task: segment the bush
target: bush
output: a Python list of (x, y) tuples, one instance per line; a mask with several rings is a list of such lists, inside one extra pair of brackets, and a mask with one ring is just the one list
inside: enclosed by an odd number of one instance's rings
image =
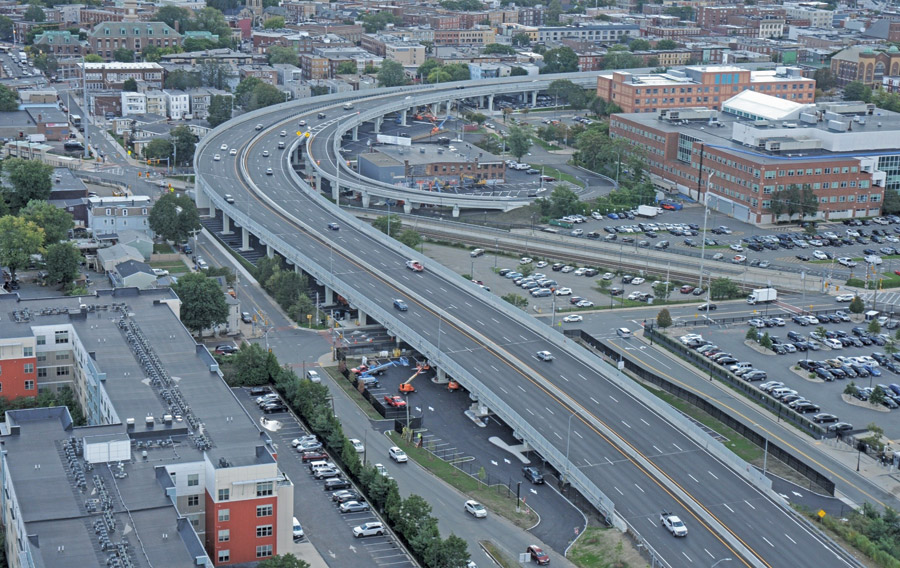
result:
[(664, 308), (659, 311), (656, 319), (657, 321), (657, 325), (662, 328), (666, 328), (672, 325), (673, 321), (670, 313), (668, 309)]

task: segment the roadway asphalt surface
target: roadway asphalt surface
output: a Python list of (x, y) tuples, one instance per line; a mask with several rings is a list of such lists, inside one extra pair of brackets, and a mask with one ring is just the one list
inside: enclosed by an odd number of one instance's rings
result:
[[(430, 271), (414, 274), (404, 268), (405, 257), (370, 237), (368, 228), (342, 227), (340, 231), (328, 231), (327, 224), (335, 219), (324, 199), (311, 199), (295, 189), (287, 171), (286, 153), (277, 150), (278, 132), (293, 120), (258, 133), (239, 127), (218, 132), (196, 158), (198, 171), (217, 192), (234, 194), (235, 209), (247, 212), (320, 265), (342, 278), (347, 297), (364, 296), (389, 308), (394, 297), (404, 296), (411, 308), (394, 316), (439, 346), (443, 353), (470, 369), (561, 452), (570, 440), (569, 456), (572, 463), (616, 501), (617, 510), (671, 565), (704, 564), (728, 557), (739, 557), (746, 566), (752, 564), (705, 520), (710, 515), (747, 548), (755, 563), (772, 566), (850, 565), (843, 551), (828, 543), (677, 430), (606, 379), (600, 370), (560, 350), (551, 364), (537, 361), (533, 354), (546, 344), (535, 331), (485, 302), (461, 281), (447, 281)], [(657, 515), (664, 508), (683, 516), (692, 530), (689, 539), (674, 540), (658, 526)], [(617, 447), (590, 424), (600, 420), (648, 461), (654, 474)], [(295, 218), (302, 219), (302, 226), (276, 211), (243, 184), (236, 159), (244, 160), (247, 170), (262, 192)], [(239, 157), (224, 157), (224, 163), (211, 160), (221, 143), (240, 148)], [(688, 498), (684, 501), (669, 487), (678, 485)], [(568, 436), (569, 417), (575, 411), (578, 416)], [(260, 157), (263, 148), (275, 154), (268, 159)], [(548, 384), (563, 395), (551, 396)], [(489, 337), (486, 344), (478, 337), (479, 333)], [(438, 309), (449, 317), (438, 318)], [(665, 485), (656, 476), (667, 476)]]

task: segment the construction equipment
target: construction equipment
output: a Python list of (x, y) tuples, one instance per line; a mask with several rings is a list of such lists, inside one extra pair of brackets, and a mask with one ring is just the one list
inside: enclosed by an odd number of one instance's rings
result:
[(443, 127), (446, 121), (449, 119), (450, 115), (448, 114), (440, 123), (435, 125), (432, 129), (431, 134), (433, 135), (438, 133)]
[(400, 384), (398, 388), (399, 392), (404, 393), (411, 393), (415, 392), (415, 387), (411, 384), (414, 379), (420, 374), (430, 368), (426, 362), (422, 364), (417, 364), (416, 368), (417, 368), (416, 372), (406, 381)]
[(384, 369), (397, 365), (397, 363), (392, 360), (388, 360), (387, 362), (376, 366), (371, 368), (367, 368), (363, 369), (364, 365), (360, 365), (360, 378), (365, 378), (373, 376), (382, 374)]

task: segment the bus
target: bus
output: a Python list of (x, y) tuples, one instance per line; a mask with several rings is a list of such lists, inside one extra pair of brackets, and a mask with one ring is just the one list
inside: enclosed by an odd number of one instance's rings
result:
[(83, 131), (82, 120), (81, 115), (71, 114), (70, 117), (70, 121), (73, 127), (80, 131)]

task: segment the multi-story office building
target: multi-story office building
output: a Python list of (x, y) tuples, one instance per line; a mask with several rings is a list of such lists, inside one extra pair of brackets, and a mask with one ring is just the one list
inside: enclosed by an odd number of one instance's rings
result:
[(88, 91), (116, 90), (121, 91), (127, 79), (132, 78), (139, 82), (143, 81), (148, 88), (162, 89), (164, 79), (164, 70), (160, 64), (151, 62), (131, 63), (112, 62), (106, 63), (79, 63), (77, 65), (79, 73), (79, 77), (86, 72), (86, 86)]
[(814, 101), (815, 81), (804, 77), (800, 68), (779, 67), (774, 71), (752, 71), (738, 67), (723, 65), (719, 66), (695, 66), (671, 70), (665, 73), (637, 74), (625, 71), (616, 71), (598, 76), (598, 97), (615, 103), (627, 113), (636, 112), (657, 112), (663, 109), (690, 106), (704, 106), (719, 109), (724, 101), (745, 90), (750, 90), (801, 103), (810, 103)]
[(141, 53), (149, 44), (160, 48), (181, 47), (183, 36), (163, 22), (103, 22), (94, 27), (88, 38), (93, 52), (108, 61), (113, 61), (116, 49), (125, 49), (133, 53)]
[(900, 114), (875, 108), (866, 103), (841, 103), (803, 104), (750, 91), (745, 91), (723, 102), (721, 112), (697, 106), (661, 110), (656, 113), (615, 114), (610, 120), (610, 136), (627, 140), (642, 149), (652, 178), (658, 187), (687, 195), (731, 216), (752, 223), (769, 223), (774, 220), (770, 208), (773, 194), (792, 186), (812, 189), (818, 200), (818, 219), (833, 219), (874, 216), (880, 214), (884, 191), (900, 191), (900, 151), (896, 143), (900, 136)]
[(216, 361), (204, 346), (196, 344), (178, 319), (180, 301), (170, 288), (150, 290), (116, 289), (81, 298), (24, 299), (13, 293), (0, 297), (5, 319), (0, 347), (4, 394), (15, 385), (6, 377), (13, 364), (34, 366), (38, 390), (71, 388), (84, 414), (86, 425), (76, 425), (66, 407), (8, 411), (0, 428), (3, 451), (0, 455), (0, 508), (6, 539), (6, 555), (11, 567), (117, 566), (182, 568), (250, 563), (292, 550), (293, 483), (279, 468), (268, 434), (250, 418), (220, 374)]

